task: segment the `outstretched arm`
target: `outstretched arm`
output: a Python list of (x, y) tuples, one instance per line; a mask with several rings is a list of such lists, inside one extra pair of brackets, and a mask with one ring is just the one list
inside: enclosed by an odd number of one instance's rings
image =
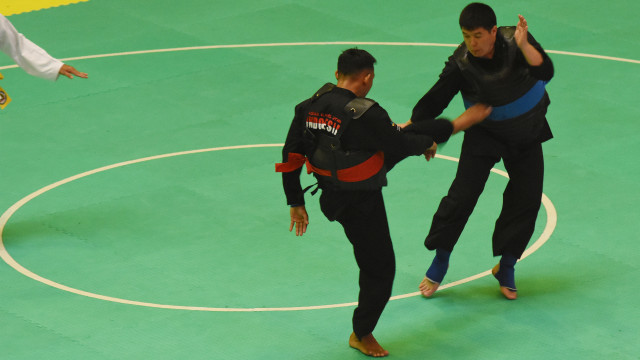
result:
[(10, 57), (24, 70), (29, 74), (53, 81), (55, 81), (59, 75), (64, 75), (72, 79), (73, 75), (83, 78), (88, 78), (87, 74), (78, 71), (74, 68), (63, 63), (50, 55), (43, 49), (29, 40), (22, 34), (18, 32), (8, 19), (0, 14), (0, 50)]
[(24, 70), (29, 74), (53, 81), (58, 77), (59, 71), (63, 63), (52, 57), (44, 50), (19, 33), (6, 17), (0, 15), (0, 50), (10, 57)]
[(484, 104), (477, 103), (470, 107), (458, 117), (452, 121), (453, 129), (452, 135), (462, 131), (463, 131), (476, 124), (484, 120), (492, 111), (492, 107)]

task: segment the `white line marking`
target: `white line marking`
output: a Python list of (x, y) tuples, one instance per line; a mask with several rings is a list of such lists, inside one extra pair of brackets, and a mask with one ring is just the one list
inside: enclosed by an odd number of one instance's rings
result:
[(544, 50), (548, 53), (552, 53), (556, 54), (573, 56), (582, 57), (592, 58), (606, 60), (625, 62), (640, 64), (640, 60), (629, 59), (616, 57), (607, 56), (591, 54), (571, 52), (554, 50)]
[[(351, 46), (358, 45), (385, 46), (404, 46), (427, 47), (457, 47), (459, 44), (430, 43), (410, 42), (358, 42), (338, 41), (336, 42), (298, 42), (280, 43), (246, 44), (213, 45), (205, 46), (186, 47), (135, 51), (72, 57), (61, 59), (61, 61), (69, 61), (122, 56), (158, 53), (188, 51), (235, 48), (279, 47), (290, 46), (315, 46), (338, 45), (347, 45)], [(544, 50), (548, 53), (591, 58), (640, 64), (640, 60), (630, 59), (600, 55), (552, 50)], [(0, 66), (0, 70), (13, 68), (17, 68), (19, 65), (9, 65), (5, 66)]]
[[(50, 190), (75, 180), (101, 172), (116, 168), (138, 163), (177, 156), (224, 150), (270, 147), (281, 147), (285, 144), (253, 144), (212, 148), (177, 152), (147, 157), (118, 163), (102, 167), (66, 178), (38, 190), (20, 200), (13, 205), (0, 216), (0, 257), (10, 266), (24, 275), (42, 283), (75, 294), (102, 300), (131, 305), (177, 310), (220, 312), (253, 312), (314, 310), (356, 306), (357, 302), (337, 304), (296, 307), (248, 308), (226, 308), (186, 306), (159, 304), (136, 301), (106, 296), (77, 289), (52, 281), (34, 273), (25, 268), (12, 258), (4, 246), (2, 235), (7, 222), (14, 213), (28, 202)], [(547, 224), (540, 238), (525, 251), (521, 260), (533, 253), (543, 245), (550, 237), (556, 225), (556, 211), (549, 199), (543, 194), (543, 201), (547, 214)], [(445, 289), (472, 281), (488, 275), (490, 271), (485, 272), (443, 285), (439, 289)], [(408, 294), (393, 296), (391, 300), (401, 299), (420, 295), (420, 291)], [(437, 154), (436, 157), (457, 162), (457, 158)], [(490, 170), (502, 176), (508, 177), (504, 171), (496, 169)]]

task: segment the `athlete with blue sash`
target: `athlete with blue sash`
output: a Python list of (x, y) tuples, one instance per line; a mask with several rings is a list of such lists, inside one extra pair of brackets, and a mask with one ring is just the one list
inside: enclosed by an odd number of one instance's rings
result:
[(449, 58), (437, 82), (419, 101), (413, 109), (411, 122), (416, 123), (435, 118), (447, 107), (455, 95), (460, 91), (466, 108), (478, 102), (490, 105), (494, 109), (487, 119), (465, 131), (457, 173), (447, 195), (443, 198), (433, 219), (425, 244), (429, 250), (435, 250), (436, 254), (419, 288), (425, 298), (433, 295), (447, 272), (450, 256), (483, 190), (492, 167), (502, 159), (509, 176), (509, 181), (504, 192), (502, 210), (496, 222), (493, 237), (493, 255), (502, 257), (492, 271), (499, 283), (502, 294), (508, 299), (517, 299), (514, 271), (514, 265), (521, 256), (532, 236), (541, 202), (544, 168), (542, 143), (553, 137), (546, 118), (547, 108), (550, 102), (544, 86), (554, 75), (553, 64), (538, 42), (529, 34), (526, 20), (521, 15), (516, 27), (497, 27), (495, 14), (489, 6), (479, 3), (473, 3), (464, 8), (460, 16), (460, 24), (464, 41)]

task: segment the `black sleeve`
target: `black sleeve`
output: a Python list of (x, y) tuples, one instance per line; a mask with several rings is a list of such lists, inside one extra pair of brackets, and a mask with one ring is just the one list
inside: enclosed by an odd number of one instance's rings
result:
[(402, 158), (413, 155), (419, 155), (424, 153), (433, 144), (434, 140), (430, 136), (411, 133), (405, 133), (400, 131), (397, 125), (393, 123), (388, 114), (383, 108), (376, 104), (367, 113), (367, 118), (370, 118), (375, 141), (379, 143), (382, 151), (387, 155), (396, 158)]
[(543, 58), (543, 63), (538, 66), (529, 66), (530, 75), (539, 80), (545, 81), (549, 81), (554, 75), (554, 68), (553, 64), (551, 60), (547, 54), (541, 46), (529, 32), (528, 35), (528, 40), (530, 44), (540, 52)]
[[(305, 129), (304, 117), (302, 111), (306, 103), (306, 101), (296, 106), (294, 117), (289, 129), (285, 143), (282, 151), (283, 163), (288, 162), (289, 153), (293, 153), (304, 154), (303, 134)], [(283, 186), (288, 205), (305, 205), (304, 194), (301, 186), (300, 177), (302, 168), (289, 172), (282, 172), (282, 178)]]
[(446, 118), (439, 118), (410, 124), (401, 130), (406, 133), (412, 133), (430, 136), (438, 145), (447, 141), (448, 141), (451, 136), (454, 129), (451, 121)]
[(414, 123), (433, 119), (440, 115), (449, 104), (453, 98), (459, 91), (463, 82), (462, 74), (458, 66), (452, 56), (447, 61), (444, 68), (439, 77), (438, 81), (433, 86), (418, 102), (413, 109), (411, 119)]

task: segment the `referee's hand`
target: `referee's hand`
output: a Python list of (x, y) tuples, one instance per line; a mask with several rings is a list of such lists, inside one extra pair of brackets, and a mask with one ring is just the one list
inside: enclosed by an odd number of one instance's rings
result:
[(69, 65), (65, 64), (63, 64), (59, 71), (59, 74), (63, 75), (71, 79), (72, 79), (74, 75), (79, 77), (82, 78), (88, 78), (88, 74), (86, 73), (81, 72), (77, 70), (73, 67)]

